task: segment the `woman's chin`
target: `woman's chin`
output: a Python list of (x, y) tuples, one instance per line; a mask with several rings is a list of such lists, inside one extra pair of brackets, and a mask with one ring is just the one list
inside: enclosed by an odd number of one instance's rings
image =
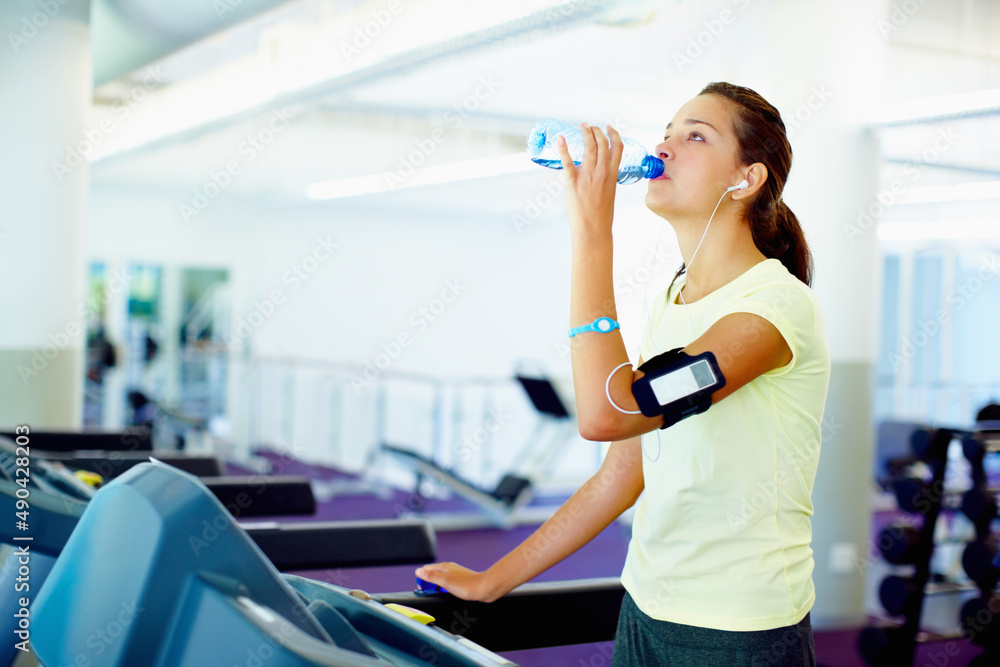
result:
[(659, 193), (647, 192), (644, 202), (648, 209), (660, 217), (667, 218), (673, 209), (670, 205)]

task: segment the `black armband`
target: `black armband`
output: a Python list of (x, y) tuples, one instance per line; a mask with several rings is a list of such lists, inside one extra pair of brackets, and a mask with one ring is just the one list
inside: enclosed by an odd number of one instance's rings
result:
[(712, 404), (711, 399), (713, 392), (725, 386), (726, 382), (713, 353), (708, 351), (694, 356), (684, 353), (681, 348), (676, 348), (646, 361), (637, 369), (644, 372), (644, 376), (632, 383), (632, 392), (642, 414), (648, 417), (664, 416), (664, 425), (660, 428), (666, 428), (689, 416), (705, 412)]

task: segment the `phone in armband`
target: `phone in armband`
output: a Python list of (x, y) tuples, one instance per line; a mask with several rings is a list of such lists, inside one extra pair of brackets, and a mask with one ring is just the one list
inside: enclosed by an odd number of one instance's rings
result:
[(683, 352), (681, 348), (676, 348), (645, 361), (639, 368), (646, 375), (632, 383), (632, 392), (642, 414), (648, 417), (664, 416), (664, 425), (660, 428), (666, 428), (689, 416), (706, 411), (712, 404), (711, 397), (715, 391), (725, 386), (726, 381), (713, 353), (708, 351), (692, 356)]

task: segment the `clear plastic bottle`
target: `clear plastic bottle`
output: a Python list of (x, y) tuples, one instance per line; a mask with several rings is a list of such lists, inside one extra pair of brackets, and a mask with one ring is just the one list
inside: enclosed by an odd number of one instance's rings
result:
[[(558, 136), (565, 136), (571, 158), (579, 165), (584, 152), (583, 138), (579, 128), (563, 121), (551, 119), (543, 119), (538, 121), (530, 131), (527, 141), (527, 149), (530, 157), (536, 164), (555, 169), (562, 169), (556, 142)], [(648, 155), (643, 146), (633, 139), (623, 138), (623, 154), (619, 169), (618, 183), (627, 184), (636, 182), (643, 178), (652, 179), (662, 174), (664, 167), (662, 160), (654, 156)]]

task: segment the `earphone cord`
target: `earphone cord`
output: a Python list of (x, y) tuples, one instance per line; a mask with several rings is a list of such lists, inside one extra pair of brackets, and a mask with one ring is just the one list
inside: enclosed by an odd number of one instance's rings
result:
[[(667, 292), (667, 299), (671, 298), (669, 294), (673, 284), (673, 280), (680, 276), (682, 272), (686, 273), (704, 240), (710, 225), (722, 201), (731, 190), (727, 189), (720, 197), (709, 219), (702, 236), (689, 262), (676, 273)], [(644, 284), (643, 312), (647, 323), (647, 331), (650, 342), (658, 353), (662, 353), (652, 334), (651, 325), (648, 309), (648, 280)], [(657, 439), (656, 456), (650, 457), (646, 454), (643, 442), (640, 438), (640, 443), (643, 453), (652, 462), (658, 460), (661, 448), (660, 431), (656, 430)], [(691, 326), (693, 338), (697, 337), (692, 317), (688, 306), (683, 298), (682, 292), (678, 293), (688, 315)], [(611, 399), (608, 389), (610, 377), (622, 366), (618, 366), (609, 376), (606, 385), (606, 392), (608, 399), (616, 409), (622, 412), (627, 412), (615, 404)], [(664, 221), (657, 239), (655, 252), (658, 252), (660, 240), (666, 221)]]
[[(689, 271), (691, 265), (707, 234), (707, 232), (717, 210), (721, 204), (721, 202), (729, 191), (728, 189), (720, 197), (711, 215), (701, 238), (691, 258), (687, 263), (685, 272)], [(691, 326), (693, 338), (697, 337), (692, 317), (688, 306), (684, 300), (683, 295), (683, 287), (678, 295), (688, 315)]]

